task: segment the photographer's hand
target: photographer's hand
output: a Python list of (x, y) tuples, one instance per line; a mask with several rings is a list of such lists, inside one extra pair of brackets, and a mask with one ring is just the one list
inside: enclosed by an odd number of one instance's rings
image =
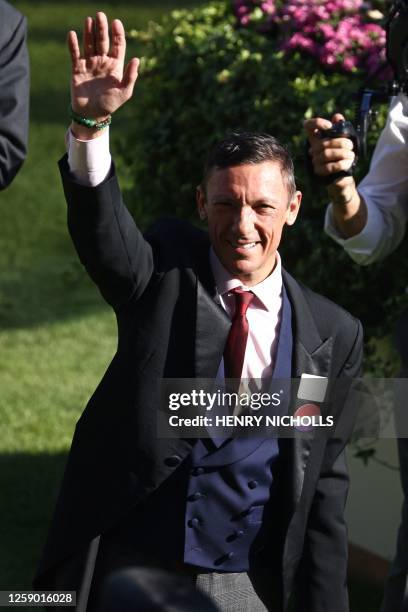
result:
[[(104, 120), (127, 101), (132, 95), (138, 72), (139, 59), (134, 58), (124, 67), (126, 44), (124, 27), (121, 21), (117, 19), (113, 20), (111, 26), (111, 42), (109, 38), (109, 29), (107, 17), (103, 12), (97, 12), (95, 20), (88, 16), (85, 21), (83, 36), (83, 54), (81, 55), (76, 31), (70, 31), (67, 38), (72, 64), (71, 95), (71, 102), (73, 111), (82, 117), (100, 121)], [(101, 134), (97, 130), (86, 127), (73, 122), (71, 129), (76, 137), (83, 140), (94, 138)]]
[[(335, 114), (332, 118), (332, 122), (322, 118), (313, 118), (305, 121), (304, 125), (310, 145), (309, 151), (312, 159), (314, 171), (318, 176), (329, 176), (343, 170), (348, 170), (353, 162), (355, 157), (352, 141), (348, 138), (320, 139), (319, 131), (331, 128), (333, 123), (344, 120), (342, 114)], [(365, 203), (357, 190), (353, 177), (347, 176), (336, 180), (328, 185), (327, 190), (333, 205), (333, 215), (334, 221), (340, 233), (346, 238), (352, 237), (361, 232), (367, 221), (367, 212)]]

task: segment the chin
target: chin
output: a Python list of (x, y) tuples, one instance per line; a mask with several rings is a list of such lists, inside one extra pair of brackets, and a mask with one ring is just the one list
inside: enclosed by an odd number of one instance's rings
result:
[(248, 281), (255, 272), (255, 270), (251, 267), (243, 265), (238, 267), (235, 263), (235, 265), (230, 267), (229, 269), (231, 273), (232, 274), (241, 278), (248, 278)]

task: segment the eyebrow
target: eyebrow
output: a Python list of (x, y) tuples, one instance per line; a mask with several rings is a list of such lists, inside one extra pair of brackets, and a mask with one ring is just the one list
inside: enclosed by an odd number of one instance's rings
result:
[[(214, 202), (221, 201), (235, 203), (241, 203), (240, 199), (225, 195), (221, 194), (215, 194), (210, 200), (210, 202)], [(280, 200), (276, 198), (270, 197), (268, 198), (261, 198), (257, 200), (252, 204), (253, 206), (261, 204), (279, 204)]]

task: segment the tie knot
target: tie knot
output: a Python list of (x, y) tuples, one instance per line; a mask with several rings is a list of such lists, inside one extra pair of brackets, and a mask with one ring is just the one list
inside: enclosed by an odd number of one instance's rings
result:
[(254, 298), (254, 294), (250, 291), (246, 291), (239, 288), (234, 288), (231, 292), (235, 298), (235, 316), (239, 315), (240, 316), (245, 316), (248, 308)]

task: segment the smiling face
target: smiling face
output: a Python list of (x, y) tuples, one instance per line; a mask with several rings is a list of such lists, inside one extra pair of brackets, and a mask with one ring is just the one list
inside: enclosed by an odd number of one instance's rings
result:
[(205, 192), (201, 186), (197, 191), (197, 200), (200, 217), (207, 219), (210, 240), (216, 254), (223, 265), (233, 276), (239, 279), (247, 286), (252, 286), (260, 282), (270, 275), (274, 268), (276, 260), (276, 252), (281, 239), (282, 229), (285, 224), (291, 225), (296, 221), (301, 199), (301, 193), (297, 191), (290, 202), (287, 187), (282, 175), (280, 164), (274, 161), (266, 161), (255, 164), (246, 164), (213, 170), (207, 181)]

